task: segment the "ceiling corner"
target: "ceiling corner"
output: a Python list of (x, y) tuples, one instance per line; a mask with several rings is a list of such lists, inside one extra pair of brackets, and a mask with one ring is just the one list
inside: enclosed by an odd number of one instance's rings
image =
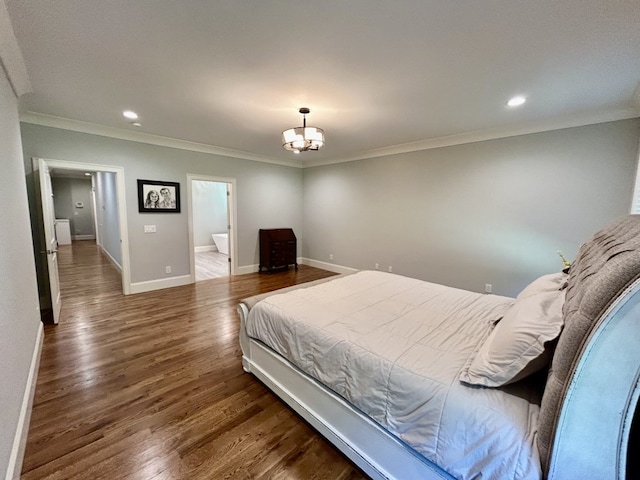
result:
[(16, 97), (32, 91), (32, 89), (24, 59), (20, 50), (11, 22), (7, 8), (4, 0), (0, 0), (0, 62), (7, 76)]

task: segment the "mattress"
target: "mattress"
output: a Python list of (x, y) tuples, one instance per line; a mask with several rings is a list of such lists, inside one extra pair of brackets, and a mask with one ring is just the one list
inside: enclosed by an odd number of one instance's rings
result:
[(524, 381), (498, 389), (465, 386), (458, 380), (459, 373), (513, 302), (512, 298), (480, 294), (377, 271), (363, 271), (327, 282), (267, 297), (251, 308), (246, 323), (247, 334), (266, 345), (346, 400), (412, 449), (443, 468), (454, 477), (462, 479), (540, 479), (542, 475), (536, 442), (536, 429), (539, 406), (538, 390)]

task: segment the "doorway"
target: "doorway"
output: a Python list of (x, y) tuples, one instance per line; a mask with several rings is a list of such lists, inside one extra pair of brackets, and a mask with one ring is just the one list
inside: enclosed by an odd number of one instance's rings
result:
[(196, 282), (209, 279), (229, 276), (235, 274), (235, 249), (234, 192), (235, 179), (194, 175), (188, 175), (189, 231), (192, 281)]
[[(130, 271), (127, 228), (126, 223), (126, 206), (124, 200), (124, 169), (120, 167), (47, 159), (33, 158), (34, 172), (37, 178), (41, 178), (44, 183), (38, 190), (39, 194), (43, 196), (43, 205), (51, 205), (48, 209), (39, 208), (45, 231), (45, 238), (48, 246), (49, 236), (52, 244), (46, 248), (47, 258), (55, 259), (58, 247), (55, 231), (55, 220), (53, 204), (51, 197), (53, 193), (52, 188), (51, 175), (75, 175), (89, 173), (94, 176), (92, 184), (93, 190), (90, 202), (93, 205), (85, 205), (85, 201), (74, 202), (74, 207), (81, 208), (94, 208), (94, 193), (98, 187), (94, 180), (102, 178), (105, 182), (102, 188), (112, 197), (113, 213), (112, 231), (110, 234), (113, 238), (113, 246), (110, 250), (117, 255), (120, 265), (122, 290), (125, 295), (130, 294)], [(52, 301), (60, 297), (58, 292), (52, 291), (58, 287), (54, 280), (58, 278), (57, 265), (51, 266), (52, 262), (47, 259), (47, 263), (39, 261), (39, 266), (43, 276), (48, 278), (48, 284), (46, 288), (51, 294), (49, 299), (41, 299), (41, 311), (49, 308), (46, 300)], [(94, 209), (93, 221), (95, 222), (94, 231), (98, 243), (103, 246), (108, 239), (105, 235), (101, 235), (104, 225), (99, 224), (101, 209)], [(59, 305), (53, 307), (53, 322), (58, 323)], [(111, 185), (110, 189), (106, 190), (107, 185)], [(106, 205), (101, 205), (103, 211)]]
[(55, 228), (58, 245), (71, 245), (72, 241), (85, 240), (96, 240), (96, 234), (95, 183), (94, 179), (97, 174), (92, 172), (79, 172), (60, 170), (52, 170), (51, 175), (55, 220)]

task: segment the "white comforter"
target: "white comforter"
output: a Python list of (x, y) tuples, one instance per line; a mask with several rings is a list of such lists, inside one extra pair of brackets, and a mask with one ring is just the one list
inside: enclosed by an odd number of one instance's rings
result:
[(535, 395), (526, 386), (517, 384), (503, 389), (474, 388), (461, 384), (458, 378), (460, 371), (489, 333), (493, 324), (511, 305), (514, 299), (492, 295), (484, 295), (376, 271), (363, 271), (319, 285), (269, 297), (253, 306), (247, 320), (247, 335), (261, 341), (337, 393), (425, 457), (459, 479), (541, 479), (541, 470), (535, 438), (538, 412)]

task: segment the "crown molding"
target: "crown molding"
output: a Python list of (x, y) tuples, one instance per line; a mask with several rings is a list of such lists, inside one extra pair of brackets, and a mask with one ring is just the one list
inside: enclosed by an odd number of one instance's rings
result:
[(139, 132), (136, 132), (65, 118), (28, 111), (20, 114), (20, 122), (50, 127), (119, 139), (197, 152), (242, 159), (299, 168), (304, 168), (300, 163), (242, 151), (182, 140)]
[(32, 87), (29, 78), (25, 63), (14, 32), (6, 5), (4, 0), (0, 0), (0, 65), (4, 70), (14, 93), (17, 98), (24, 94), (32, 91)]
[(510, 137), (563, 129), (640, 117), (640, 84), (635, 94), (638, 104), (637, 108), (632, 102), (630, 107), (609, 110), (588, 115), (570, 116), (548, 121), (532, 122), (522, 125), (501, 128), (489, 129), (435, 138), (427, 140), (380, 148), (362, 152), (351, 156), (333, 159), (321, 160), (313, 160), (304, 163), (305, 168), (362, 160), (432, 149), (465, 144)]
[(27, 112), (20, 115), (21, 122), (126, 140), (179, 149), (286, 166), (298, 168), (306, 168), (362, 160), (477, 142), (563, 129), (640, 117), (640, 83), (628, 107), (609, 110), (588, 115), (569, 116), (549, 121), (536, 122), (504, 128), (489, 129), (441, 137), (365, 151), (351, 156), (320, 160), (313, 160), (301, 162), (284, 160), (263, 155), (166, 137), (137, 132), (33, 112)]

